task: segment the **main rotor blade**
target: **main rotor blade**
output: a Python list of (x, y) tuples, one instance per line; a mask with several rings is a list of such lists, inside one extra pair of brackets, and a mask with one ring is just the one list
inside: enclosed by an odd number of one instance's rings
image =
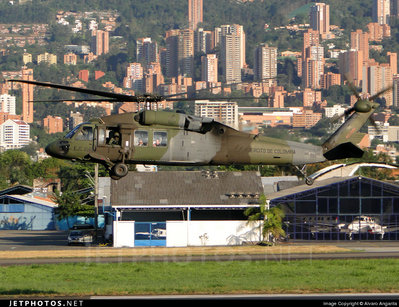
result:
[(215, 101), (222, 100), (233, 100), (231, 101), (238, 100), (243, 100), (248, 99), (246, 100), (261, 99), (265, 99), (263, 98), (259, 98), (248, 96), (250, 97), (206, 97), (188, 98), (166, 98), (166, 101), (173, 101), (171, 102), (180, 101), (192, 101), (211, 100)]
[(110, 98), (111, 98), (117, 101), (126, 101), (139, 102), (139, 99), (135, 96), (113, 93), (105, 91), (103, 91), (88, 89), (76, 87), (68, 86), (46, 82), (33, 81), (29, 80), (19, 80), (13, 79), (7, 81), (12, 82), (17, 82), (30, 84), (47, 87), (55, 88), (70, 91), (99, 96)]
[(350, 76), (346, 74), (345, 75), (345, 79), (347, 80), (347, 84), (352, 92), (356, 97), (358, 99), (360, 99), (361, 98), (354, 85)]
[(119, 100), (111, 99), (93, 99), (87, 98), (89, 99), (68, 99), (50, 100), (32, 100), (28, 102), (30, 102), (34, 103), (51, 102), (120, 102)]
[(390, 86), (380, 91), (369, 98), (370, 101), (375, 101), (373, 100), (379, 97), (379, 96), (392, 89), (393, 87), (394, 86)]

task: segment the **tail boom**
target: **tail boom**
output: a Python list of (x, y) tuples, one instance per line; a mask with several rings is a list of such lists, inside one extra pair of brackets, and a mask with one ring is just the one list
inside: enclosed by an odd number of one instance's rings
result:
[(357, 133), (367, 121), (370, 117), (375, 111), (375, 108), (371, 108), (371, 110), (367, 112), (355, 112), (326, 140), (322, 146), (323, 152), (324, 157), (328, 160), (332, 160), (348, 158), (359, 158), (363, 156), (364, 151), (355, 144), (354, 143), (354, 138)]

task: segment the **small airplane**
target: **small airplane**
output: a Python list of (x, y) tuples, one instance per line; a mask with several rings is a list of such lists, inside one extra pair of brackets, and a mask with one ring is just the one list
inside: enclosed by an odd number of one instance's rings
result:
[[(77, 126), (61, 139), (49, 144), (46, 148), (47, 154), (57, 158), (75, 161), (98, 163), (104, 165), (109, 172), (111, 178), (117, 180), (128, 174), (128, 164), (191, 166), (218, 165), (293, 165), (304, 175), (306, 184), (312, 184), (313, 180), (307, 176), (299, 166), (326, 161), (353, 157), (358, 158), (363, 155), (363, 150), (353, 143), (353, 138), (364, 124), (368, 121), (379, 105), (374, 100), (388, 89), (382, 91), (368, 99), (362, 99), (351, 86), (357, 98), (355, 105), (345, 113), (347, 120), (320, 146), (290, 141), (259, 135), (254, 135), (236, 130), (211, 118), (193, 116), (185, 114), (147, 109), (139, 112), (118, 114), (95, 118)], [(85, 101), (139, 102), (154, 103), (165, 100), (180, 101), (188, 99), (172, 99), (168, 96), (146, 95), (136, 96), (68, 86), (53, 83), (25, 80), (8, 80), (12, 82), (19, 82), (98, 96), (104, 98), (92, 99), (83, 99)]]
[(352, 239), (354, 234), (359, 234), (359, 235), (363, 233), (375, 234), (380, 236), (380, 239), (383, 239), (384, 235), (387, 230), (387, 227), (382, 225), (378, 224), (374, 218), (367, 216), (356, 216), (353, 221), (344, 227), (342, 228), (342, 232), (346, 230), (350, 239)]

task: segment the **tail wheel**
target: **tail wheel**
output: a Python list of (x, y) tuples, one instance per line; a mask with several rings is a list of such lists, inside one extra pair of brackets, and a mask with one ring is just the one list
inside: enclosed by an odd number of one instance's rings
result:
[(111, 168), (110, 173), (111, 178), (114, 179), (118, 178), (119, 179), (127, 175), (128, 173), (128, 167), (126, 164), (122, 163), (117, 163)]

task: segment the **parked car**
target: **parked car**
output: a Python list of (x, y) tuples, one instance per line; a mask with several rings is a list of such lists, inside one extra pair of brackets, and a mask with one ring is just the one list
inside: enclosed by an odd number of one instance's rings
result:
[(93, 236), (92, 232), (88, 231), (76, 230), (71, 230), (68, 236), (68, 245), (77, 244), (79, 244), (88, 245), (93, 243)]

